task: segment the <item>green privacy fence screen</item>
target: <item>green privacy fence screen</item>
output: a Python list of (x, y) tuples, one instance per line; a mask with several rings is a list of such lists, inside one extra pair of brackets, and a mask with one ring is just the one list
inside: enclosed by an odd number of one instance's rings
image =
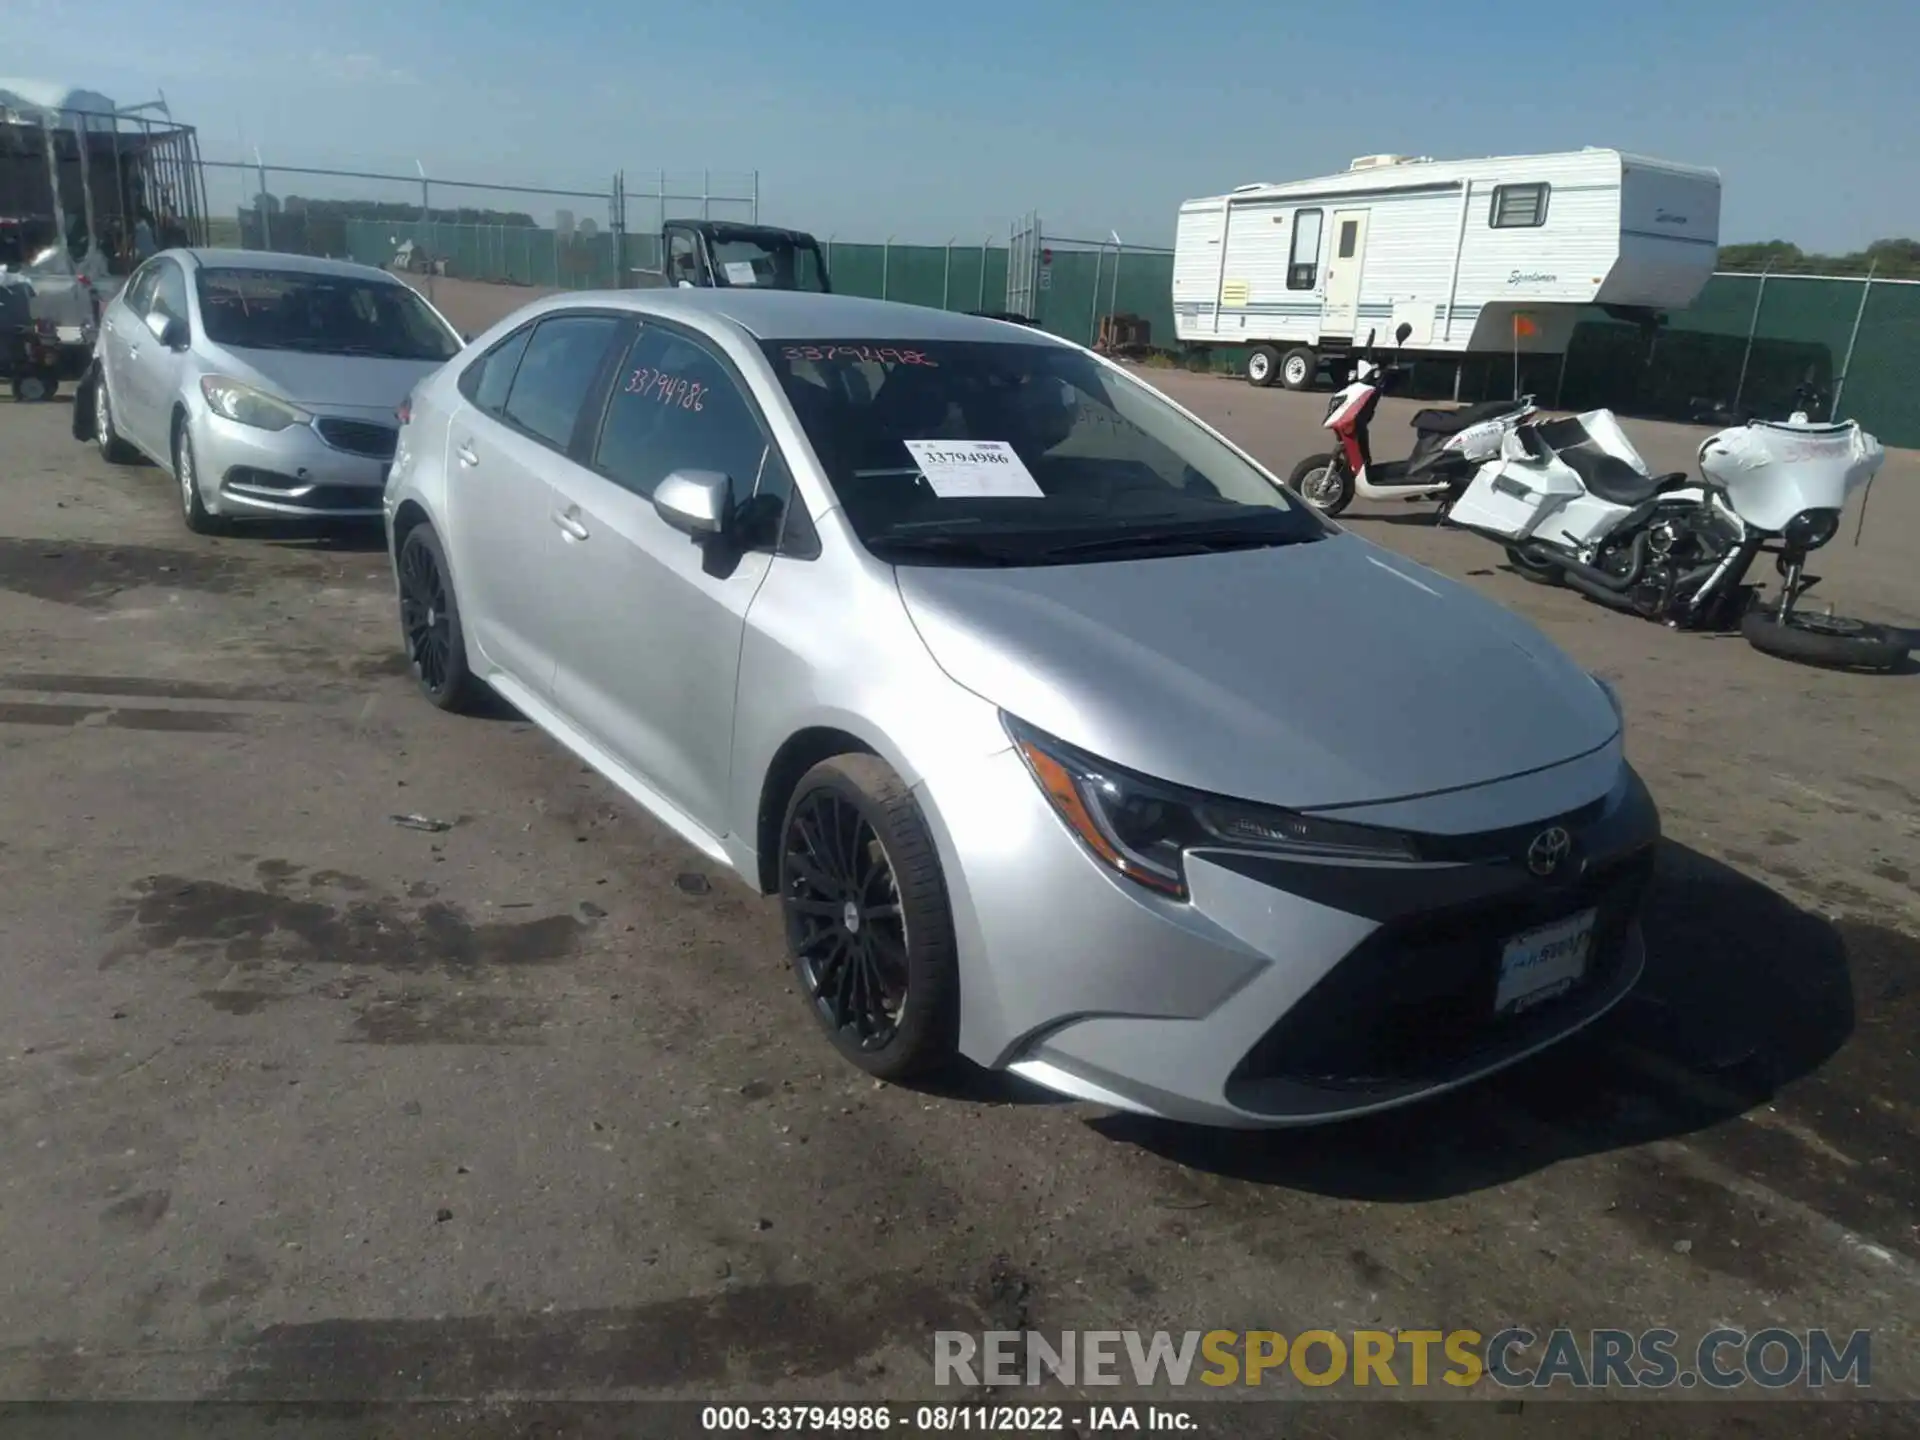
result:
[[(1629, 414), (1690, 420), (1719, 407), (1742, 408), (1763, 416), (1787, 413), (1795, 387), (1808, 377), (1835, 400), (1835, 414), (1858, 420), (1888, 445), (1920, 446), (1920, 282), (1719, 273), (1694, 303), (1651, 334), (1593, 311), (1578, 324), (1566, 356), (1526, 357), (1520, 384), (1546, 402), (1572, 409), (1606, 406)], [(563, 235), (551, 228), (273, 216), (272, 248), (385, 265), (408, 239), (462, 278), (539, 287), (592, 290), (632, 283), (634, 269), (659, 269), (658, 236), (626, 234), (617, 258), (610, 233)], [(1169, 252), (1067, 247), (1053, 241), (1033, 292), (1034, 317), (1047, 331), (1089, 344), (1107, 313), (1139, 316), (1156, 347), (1174, 347)], [(835, 290), (952, 310), (1002, 310), (1007, 304), (1008, 248), (991, 244), (920, 245), (859, 243), (824, 241)], [(1515, 380), (1509, 356), (1469, 356), (1458, 375), (1462, 400), (1510, 393)], [(1417, 367), (1410, 388), (1418, 393), (1451, 394), (1457, 367), (1450, 361)], [(241, 212), (242, 243), (261, 245), (250, 211)], [(1233, 367), (1239, 352), (1223, 346), (1211, 359), (1217, 367)]]

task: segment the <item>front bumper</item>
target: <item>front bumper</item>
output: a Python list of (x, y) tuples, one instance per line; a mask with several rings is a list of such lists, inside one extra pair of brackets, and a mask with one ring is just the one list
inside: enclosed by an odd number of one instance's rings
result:
[[(1012, 751), (938, 780), (924, 794), (949, 879), (962, 958), (962, 1049), (971, 1057), (1068, 1095), (1166, 1119), (1244, 1128), (1306, 1125), (1392, 1108), (1468, 1083), (1547, 1047), (1598, 1018), (1632, 990), (1646, 959), (1636, 914), (1653, 866), (1659, 816), (1643, 785), (1612, 748), (1575, 766), (1590, 782), (1570, 805), (1566, 775), (1502, 784), (1504, 814), (1489, 827), (1485, 795), (1424, 800), (1435, 833), (1450, 835), (1446, 862), (1371, 865), (1222, 852), (1188, 857), (1191, 903), (1171, 903), (1107, 872), (1067, 834)], [(1513, 1015), (1494, 1011), (1501, 953), (1508, 939), (1590, 908), (1597, 914), (1585, 975), (1568, 991)], [(1551, 882), (1530, 874), (1522, 856), (1530, 838), (1555, 821), (1574, 834), (1574, 857)], [(1547, 802), (1527, 810), (1528, 792)]]
[[(370, 519), (382, 516), (382, 497), (392, 452), (381, 453), (376, 431), (394, 432), (390, 416), (385, 424), (358, 412), (329, 412), (310, 424), (273, 431), (242, 425), (207, 412), (197, 419), (196, 452), (209, 506), (222, 515)], [(322, 425), (364, 448), (360, 451), (345, 449), (322, 438)]]

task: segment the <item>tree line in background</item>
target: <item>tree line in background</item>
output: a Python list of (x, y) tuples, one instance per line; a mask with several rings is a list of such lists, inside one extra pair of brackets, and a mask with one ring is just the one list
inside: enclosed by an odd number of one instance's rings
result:
[(1920, 279), (1920, 241), (1909, 237), (1876, 240), (1858, 252), (1836, 256), (1805, 252), (1792, 243), (1780, 239), (1720, 247), (1717, 264), (1721, 271), (1749, 273), (1771, 272), (1847, 276), (1873, 274), (1879, 278)]
[(291, 194), (283, 200), (268, 195), (255, 197), (255, 208), (265, 208), (268, 214), (303, 215), (322, 220), (385, 220), (405, 223), (426, 220), (434, 223), (539, 228), (531, 214), (469, 207), (444, 208), (431, 207), (423, 211), (421, 205), (389, 201), (315, 199)]

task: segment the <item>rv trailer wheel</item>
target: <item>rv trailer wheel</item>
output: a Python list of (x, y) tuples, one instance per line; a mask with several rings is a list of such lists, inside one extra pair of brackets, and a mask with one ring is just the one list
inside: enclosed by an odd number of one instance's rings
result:
[(1262, 345), (1254, 348), (1247, 357), (1245, 364), (1245, 375), (1250, 384), (1262, 388), (1270, 386), (1274, 381), (1280, 369), (1280, 356), (1273, 347)]
[(1304, 346), (1288, 351), (1281, 363), (1281, 384), (1289, 390), (1299, 391), (1311, 389), (1317, 376), (1319, 362), (1315, 352)]

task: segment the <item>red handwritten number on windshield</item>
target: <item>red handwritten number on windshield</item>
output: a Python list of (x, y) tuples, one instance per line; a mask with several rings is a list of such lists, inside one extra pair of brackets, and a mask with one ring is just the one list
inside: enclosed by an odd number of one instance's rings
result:
[(785, 359), (819, 362), (839, 360), (854, 360), (882, 364), (908, 365), (938, 368), (937, 362), (918, 350), (860, 345), (835, 345), (831, 346), (792, 345), (782, 348)]
[(640, 367), (628, 376), (622, 387), (625, 394), (645, 396), (664, 406), (676, 405), (683, 410), (703, 411), (707, 385), (646, 367)]

